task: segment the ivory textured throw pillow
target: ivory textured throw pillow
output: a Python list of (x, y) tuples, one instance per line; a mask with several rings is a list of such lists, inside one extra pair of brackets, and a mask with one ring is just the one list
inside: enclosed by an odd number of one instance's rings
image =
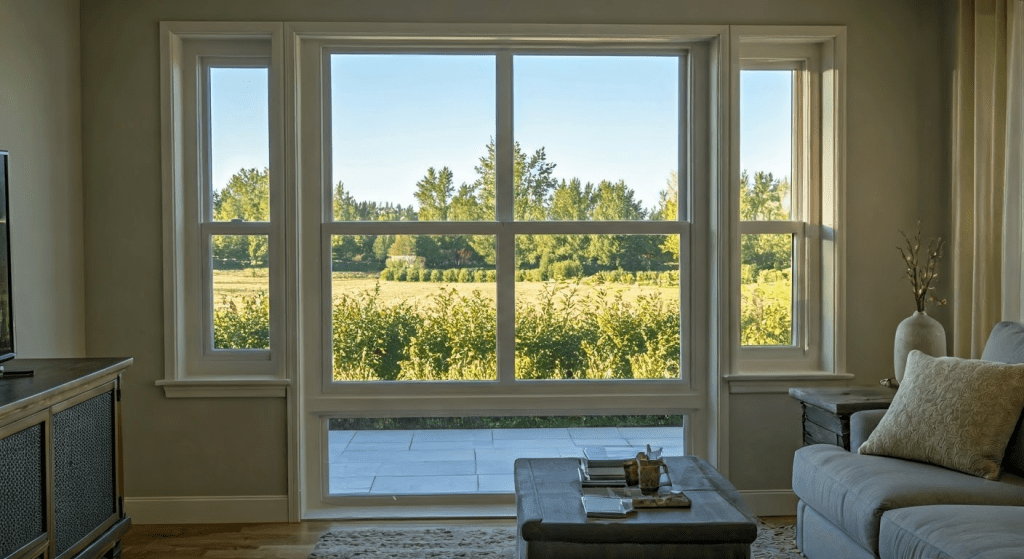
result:
[(1005, 450), (1024, 406), (1024, 366), (948, 357), (934, 358), (915, 350), (910, 353), (903, 380), (890, 407), (874, 431), (858, 450), (860, 454), (882, 455), (930, 463), (989, 479), (998, 479)]

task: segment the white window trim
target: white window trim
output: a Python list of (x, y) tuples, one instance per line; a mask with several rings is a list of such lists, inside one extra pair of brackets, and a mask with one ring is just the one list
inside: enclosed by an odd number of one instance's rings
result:
[[(741, 347), (739, 343), (740, 325), (740, 251), (732, 250), (732, 335), (735, 360), (724, 379), (734, 383), (779, 381), (775, 390), (784, 392), (795, 377), (815, 381), (846, 381), (853, 377), (845, 370), (845, 312), (844, 237), (845, 209), (845, 66), (846, 34), (845, 27), (792, 27), (732, 26), (732, 114), (739, 115), (739, 75), (743, 68), (790, 69), (803, 66), (794, 83), (799, 89), (794, 96), (794, 221), (785, 222), (739, 222), (739, 204), (733, 199), (733, 247), (739, 247), (741, 233), (792, 233), (796, 235), (794, 266), (794, 318), (796, 347)], [(739, 116), (732, 120), (730, 175), (739, 178)], [(734, 393), (747, 389), (730, 387)]]
[[(163, 387), (166, 397), (285, 397), (290, 382), (285, 365), (287, 354), (284, 245), (285, 215), (283, 188), (283, 24), (277, 23), (185, 22), (162, 22), (160, 27), (161, 47), (161, 98), (163, 146), (162, 158), (164, 253), (165, 375), (156, 385)], [(209, 167), (199, 163), (209, 131), (203, 108), (208, 65), (217, 66), (235, 61), (241, 66), (251, 65), (268, 66), (271, 188), (271, 223), (214, 223), (206, 221), (208, 209), (198, 201), (209, 194)], [(208, 340), (212, 338), (207, 315), (212, 307), (209, 289), (210, 256), (201, 252), (212, 234), (267, 234), (270, 239), (271, 350), (211, 350)]]
[[(726, 284), (716, 283), (726, 276), (718, 257), (726, 236), (711, 232), (720, 226), (717, 209), (723, 205), (709, 198), (720, 191), (727, 150), (717, 142), (725, 136), (722, 124), (727, 109), (719, 101), (728, 89), (726, 27), (719, 26), (412, 25), (286, 24), (287, 60), (294, 61), (297, 84), (287, 110), (299, 120), (295, 128), (304, 145), (294, 153), (296, 177), (323, 177), (324, 138), (301, 132), (303, 128), (320, 130), (323, 88), (302, 87), (303, 75), (323, 69), (322, 50), (342, 39), (383, 41), (394, 46), (398, 38), (414, 41), (436, 39), (540, 47), (571, 44), (613, 49), (645, 41), (647, 49), (666, 48), (688, 41), (702, 42), (705, 72), (694, 88), (691, 107), (707, 105), (695, 125), (696, 149), (687, 156), (706, 167), (699, 188), (688, 189), (687, 194), (701, 196), (692, 205), (703, 207), (699, 221), (695, 213), (693, 228), (706, 228), (707, 234), (690, 233), (691, 261), (708, 263), (694, 274), (687, 298), (691, 305), (689, 376), (685, 381), (646, 381), (629, 390), (629, 382), (507, 382), (502, 388), (515, 390), (505, 394), (485, 394), (499, 383), (418, 383), (345, 385), (345, 394), (325, 394), (323, 347), (330, 341), (313, 336), (301, 336), (303, 371), (299, 378), (302, 414), (295, 416), (302, 426), (304, 451), (302, 515), (310, 519), (344, 504), (344, 498), (326, 496), (326, 423), (328, 416), (377, 417), (392, 414), (450, 415), (541, 414), (557, 409), (562, 413), (629, 413), (641, 407), (650, 413), (674, 413), (690, 409), (686, 439), (693, 452), (715, 460), (724, 450), (706, 434), (716, 412), (709, 402), (717, 364), (712, 356), (723, 353), (721, 330), (712, 298), (695, 294), (723, 290)], [(325, 223), (322, 184), (314, 185), (302, 183), (299, 237), (320, 239), (319, 254), (300, 254), (301, 265), (312, 272), (302, 273), (300, 329), (321, 332), (324, 310), (319, 302), (326, 296), (324, 258), (328, 234), (380, 227), (376, 224)], [(516, 228), (516, 233), (610, 232), (617, 224), (588, 222), (586, 231), (574, 231), (575, 223), (546, 222), (529, 224), (500, 221), (472, 224), (476, 233), (495, 233), (504, 228)], [(451, 223), (401, 223), (403, 229), (425, 234), (450, 232)], [(637, 228), (639, 233), (676, 233), (680, 223), (645, 222)], [(456, 410), (438, 409), (437, 391), (452, 396), (454, 388), (459, 390)], [(381, 387), (388, 389), (387, 410), (380, 407)], [(583, 383), (594, 392), (585, 396), (576, 393)], [(314, 244), (302, 242), (298, 249), (308, 251)], [(498, 267), (512, 267), (499, 256)], [(505, 200), (504, 211), (509, 212), (512, 200)], [(500, 128), (495, 141), (502, 142)]]

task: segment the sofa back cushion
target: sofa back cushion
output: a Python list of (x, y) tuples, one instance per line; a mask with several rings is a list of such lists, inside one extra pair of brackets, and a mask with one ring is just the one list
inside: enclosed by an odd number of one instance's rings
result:
[[(1015, 364), (1024, 362), (1024, 324), (1006, 321), (998, 323), (993, 329), (987, 341), (982, 356), (983, 360)], [(1018, 419), (1016, 429), (1009, 442), (1003, 462), (1003, 467), (1017, 474), (1024, 474), (1024, 412)]]

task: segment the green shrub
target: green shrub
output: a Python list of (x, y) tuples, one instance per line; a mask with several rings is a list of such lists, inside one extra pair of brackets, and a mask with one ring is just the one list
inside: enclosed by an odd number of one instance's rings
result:
[(463, 268), (458, 271), (458, 275), (457, 280), (460, 283), (470, 283), (473, 281), (471, 271), (467, 268)]
[(553, 263), (548, 267), (549, 279), (560, 280), (580, 278), (584, 275), (583, 265), (579, 262), (574, 260), (568, 260)]
[(394, 279), (394, 270), (391, 268), (384, 268), (380, 273), (379, 280), (389, 281)]
[(474, 272), (473, 277), (473, 281), (477, 283), (483, 283), (487, 281), (487, 274), (485, 270), (478, 269)]
[(435, 269), (431, 271), (431, 282), (442, 282), (443, 280), (444, 274), (443, 270)]
[(486, 275), (486, 281), (488, 282), (492, 282), (492, 283), (496, 282), (496, 270), (487, 270)]
[(402, 303), (387, 306), (379, 305), (380, 288), (378, 284), (373, 291), (353, 296), (343, 295), (336, 299), (332, 313), (333, 380), (396, 380), (401, 372), (400, 362), (407, 358), (409, 344), (422, 321), (415, 307)]
[(444, 282), (455, 283), (459, 281), (459, 269), (448, 269), (444, 271), (443, 278)]
[(516, 271), (515, 277), (515, 281), (518, 282), (523, 282), (528, 281), (526, 275), (527, 277), (526, 271), (521, 269), (520, 269)]
[(266, 292), (259, 291), (253, 297), (242, 297), (240, 303), (236, 305), (235, 301), (227, 301), (225, 305), (214, 311), (213, 327), (214, 335), (214, 347), (220, 349), (269, 349), (270, 345), (269, 330), (269, 298)]
[(413, 282), (419, 281), (420, 277), (421, 270), (417, 268), (409, 268), (406, 272), (406, 281)]

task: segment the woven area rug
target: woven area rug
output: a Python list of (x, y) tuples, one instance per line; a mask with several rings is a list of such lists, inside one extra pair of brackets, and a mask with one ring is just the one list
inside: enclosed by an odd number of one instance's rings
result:
[[(322, 536), (308, 559), (408, 559), (429, 558), (444, 559), (453, 558), (476, 559), (514, 559), (515, 549), (515, 527), (490, 527), (451, 526), (445, 527), (359, 528), (333, 530)], [(752, 546), (753, 559), (803, 559), (794, 542), (794, 525), (760, 522), (757, 538)]]

